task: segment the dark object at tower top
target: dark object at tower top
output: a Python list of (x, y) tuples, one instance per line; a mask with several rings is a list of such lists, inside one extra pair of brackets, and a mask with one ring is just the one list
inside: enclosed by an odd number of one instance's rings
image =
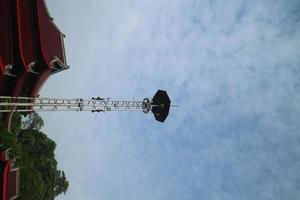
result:
[(156, 120), (162, 122), (164, 122), (168, 116), (170, 107), (171, 101), (168, 95), (167, 96), (167, 92), (162, 90), (158, 90), (154, 96), (152, 100), (152, 107), (151, 111), (152, 111), (154, 115)]

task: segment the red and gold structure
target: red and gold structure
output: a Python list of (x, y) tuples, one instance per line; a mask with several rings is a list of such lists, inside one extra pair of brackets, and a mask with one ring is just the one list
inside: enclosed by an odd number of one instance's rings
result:
[[(36, 97), (39, 91), (50, 75), (59, 72), (68, 68), (65, 55), (64, 43), (63, 41), (64, 35), (54, 23), (52, 18), (49, 13), (46, 4), (45, 0), (1, 0), (0, 3), (0, 96), (19, 96)], [(9, 129), (12, 112), (5, 114), (4, 118), (7, 126)]]
[(8, 149), (4, 151), (0, 151), (0, 195), (2, 200), (11, 200), (16, 199), (19, 195), (19, 183), (20, 177), (19, 168), (15, 167), (15, 163), (16, 159), (10, 159), (9, 156), (9, 149)]

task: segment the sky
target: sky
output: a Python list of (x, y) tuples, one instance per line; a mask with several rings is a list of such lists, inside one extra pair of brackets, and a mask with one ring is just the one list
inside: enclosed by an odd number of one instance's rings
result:
[(299, 0), (262, 0), (244, 1), (232, 0), (228, 1), (214, 0), (91, 0), (87, 1), (73, 0), (47, 0), (48, 8), (55, 22), (66, 36), (65, 43), (67, 59), (70, 69), (51, 76), (40, 92), (40, 96), (63, 97), (88, 97), (99, 96), (114, 99), (139, 100), (145, 97), (152, 97), (158, 89), (166, 90), (174, 104), (179, 104), (178, 108), (171, 108), (169, 117), (164, 124), (155, 121), (153, 115), (140, 113), (42, 113), (45, 123), (43, 130), (57, 143), (56, 153), (59, 168), (64, 170), (71, 184), (66, 195), (59, 196), (58, 200), (70, 199), (75, 200), (167, 200), (193, 200), (197, 199), (214, 200), (250, 200), (254, 199), (275, 200), (292, 200), (300, 198), (300, 6)]

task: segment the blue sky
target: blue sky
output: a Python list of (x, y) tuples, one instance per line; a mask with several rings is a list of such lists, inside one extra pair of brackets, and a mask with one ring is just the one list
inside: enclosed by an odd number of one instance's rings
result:
[(170, 111), (170, 116), (163, 125), (153, 120), (153, 116), (140, 113), (114, 113), (102, 114), (80, 113), (52, 113), (42, 114), (45, 121), (44, 131), (57, 142), (56, 156), (60, 167), (65, 170), (70, 182), (70, 187), (66, 196), (59, 196), (59, 200), (69, 199), (76, 200), (121, 200), (125, 199), (136, 200), (189, 200), (202, 199), (209, 200), (296, 199), (300, 198), (300, 20), (300, 2), (296, 0), (279, 1), (273, 0), (246, 1), (158, 0), (112, 0), (108, 1), (98, 0), (80, 1), (76, 0), (54, 0), (46, 2), (55, 22), (66, 35), (65, 42), (68, 62), (71, 68), (50, 78), (41, 91), (41, 96), (66, 97), (85, 97), (100, 96), (118, 99), (140, 99), (153, 96), (157, 89), (166, 89), (173, 102), (181, 106)]

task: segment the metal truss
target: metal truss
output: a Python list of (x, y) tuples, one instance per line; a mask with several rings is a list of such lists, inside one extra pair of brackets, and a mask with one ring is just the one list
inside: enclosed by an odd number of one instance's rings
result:
[(141, 111), (147, 114), (151, 109), (151, 108), (157, 106), (152, 104), (148, 98), (141, 101), (112, 100), (109, 98), (94, 97), (90, 99), (76, 98), (55, 98), (39, 97), (35, 98), (25, 97), (20, 97), (0, 96), (0, 113), (15, 112), (32, 112), (55, 111), (83, 111), (100, 112), (123, 111)]

